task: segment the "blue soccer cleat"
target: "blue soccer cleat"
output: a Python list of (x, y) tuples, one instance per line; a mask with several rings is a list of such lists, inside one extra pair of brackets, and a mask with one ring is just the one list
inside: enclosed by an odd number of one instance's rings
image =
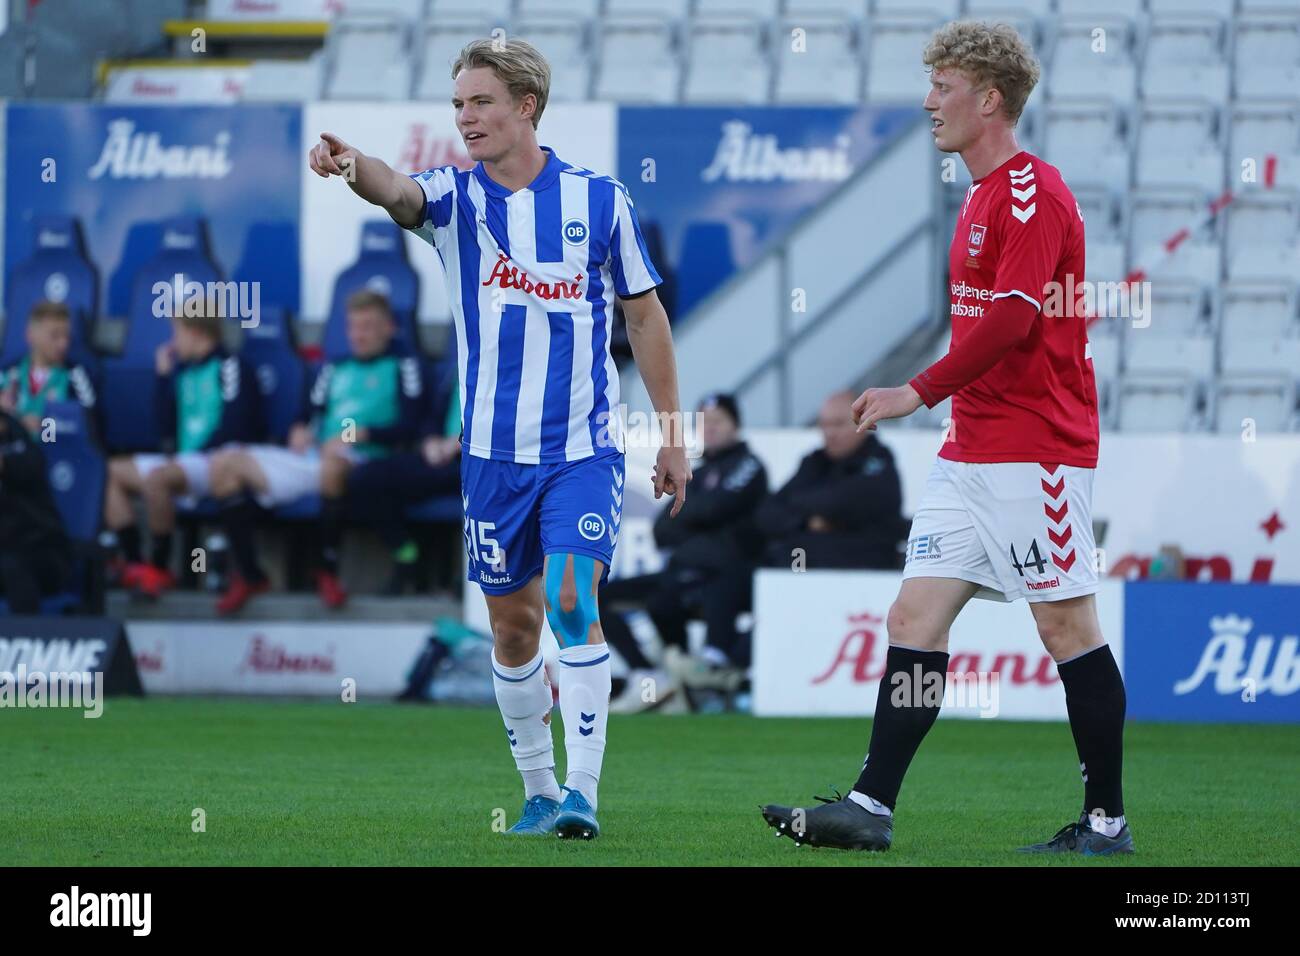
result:
[(591, 805), (579, 791), (563, 787), (567, 792), (554, 823), (554, 829), (560, 839), (593, 839), (599, 835), (600, 829)]
[(507, 830), (506, 834), (537, 836), (547, 835), (554, 831), (561, 806), (559, 802), (542, 795), (537, 795), (525, 801), (520, 820)]

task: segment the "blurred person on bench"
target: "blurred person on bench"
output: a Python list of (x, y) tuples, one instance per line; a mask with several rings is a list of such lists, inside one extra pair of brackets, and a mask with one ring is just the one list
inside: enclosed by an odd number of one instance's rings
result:
[(66, 304), (40, 300), (33, 306), (27, 319), (26, 336), (29, 351), (18, 363), (0, 372), (0, 408), (18, 417), (31, 435), (40, 436), (47, 401), (76, 401), (85, 411), (85, 423), (93, 439), (98, 437), (97, 406), (95, 389), (88, 369), (81, 363), (67, 361), (71, 339), (71, 314)]
[(803, 458), (794, 476), (759, 506), (755, 521), (766, 542), (763, 566), (807, 569), (894, 569), (902, 567), (899, 546), (908, 531), (901, 514), (901, 484), (892, 452), (870, 431), (859, 435), (852, 419), (853, 392), (841, 391), (828, 396), (819, 412), (817, 425), (822, 434), (823, 445)]
[(8, 602), (8, 614), (39, 614), (41, 597), (60, 593), (68, 579), (72, 562), (70, 545), (48, 483), (46, 460), (35, 434), (12, 412), (0, 408), (0, 595)]
[(348, 517), (365, 523), (375, 530), (392, 556), (395, 567), (384, 594), (397, 596), (416, 589), (420, 551), (406, 519), (407, 509), (436, 496), (459, 495), (461, 486), (461, 409), (458, 379), (454, 371), (437, 384), (424, 423), (418, 449), (363, 461), (348, 477), (345, 509)]
[[(177, 583), (171, 566), (176, 499), (209, 495), (209, 453), (232, 444), (256, 441), (261, 437), (262, 421), (254, 369), (222, 346), (222, 319), (214, 303), (196, 305), (191, 300), (177, 317), (172, 318), (173, 336), (155, 351), (157, 417), (163, 444), (161, 452), (118, 456), (110, 460), (105, 509), (106, 525), (116, 538), (121, 552), (114, 561), (120, 583), (141, 596), (155, 599)], [(137, 498), (143, 499), (150, 540), (149, 561), (142, 560), (140, 533), (132, 502)]]
[[(687, 656), (687, 624), (692, 618), (703, 617), (707, 628), (706, 644), (700, 654), (708, 667), (734, 669), (748, 666), (747, 640), (738, 632), (737, 619), (750, 610), (751, 592), (749, 581), (758, 551), (752, 518), (768, 489), (766, 469), (740, 437), (740, 413), (734, 396), (720, 393), (706, 397), (699, 406), (698, 418), (703, 454), (693, 471), (692, 494), (675, 520), (665, 507), (653, 527), (657, 545), (670, 552), (665, 568), (658, 573), (608, 581), (601, 593), (600, 618), (607, 642), (621, 654), (631, 671), (622, 694), (611, 703), (611, 712), (630, 713), (651, 709), (669, 699), (676, 691), (677, 662)], [(647, 611), (664, 645), (666, 670), (655, 668), (634, 636), (624, 615), (629, 606)], [(647, 680), (654, 681), (655, 694), (646, 695)]]
[(390, 304), (384, 295), (364, 288), (348, 298), (346, 316), (349, 356), (323, 365), (311, 386), (302, 418), (290, 430), (288, 446), (260, 445), (228, 450), (212, 459), (212, 494), (220, 501), (235, 571), (229, 587), (217, 602), (217, 612), (224, 615), (239, 612), (252, 597), (269, 589), (269, 580), (256, 555), (255, 530), (260, 508), (275, 508), (311, 494), (320, 494), (319, 547), (315, 577), (318, 594), (326, 608), (340, 609), (348, 599), (338, 575), (346, 490), (351, 470), (362, 463), (404, 450), (420, 436), (426, 406), (419, 360), (403, 351), (395, 340), (396, 328)]

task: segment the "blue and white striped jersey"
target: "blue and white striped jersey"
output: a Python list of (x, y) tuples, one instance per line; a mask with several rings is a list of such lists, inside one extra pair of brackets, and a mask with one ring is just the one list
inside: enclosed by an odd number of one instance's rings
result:
[(649, 258), (631, 200), (621, 182), (563, 162), (546, 147), (547, 165), (529, 186), (512, 193), (492, 180), (480, 164), (465, 172), (449, 165), (412, 175), (426, 195), (425, 221), (413, 231), (436, 247), (444, 269), (456, 330), (465, 451), (478, 457), (532, 464), (580, 460), (606, 448), (624, 450), (618, 376), (609, 348), (615, 294), (633, 297), (662, 282)]

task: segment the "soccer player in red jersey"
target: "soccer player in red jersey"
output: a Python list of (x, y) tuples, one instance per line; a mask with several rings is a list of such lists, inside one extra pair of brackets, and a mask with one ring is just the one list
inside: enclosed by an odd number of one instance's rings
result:
[(952, 334), (949, 354), (899, 388), (867, 388), (852, 409), (860, 431), (952, 398), (952, 420), (910, 531), (903, 584), (887, 618), (889, 645), (866, 761), (854, 789), (842, 800), (807, 809), (769, 805), (762, 810), (770, 825), (804, 843), (854, 849), (887, 850), (892, 838), (892, 815), (904, 774), (941, 707), (932, 694), (895, 694), (898, 683), (922, 677), (922, 687), (944, 686), (949, 628), (971, 597), (1028, 601), (1041, 639), (1058, 666), (1084, 781), (1084, 812), (1047, 842), (1022, 849), (1035, 852), (1130, 853), (1134, 847), (1122, 804), (1121, 777), (1125, 690), (1116, 662), (1101, 633), (1094, 602), (1097, 583), (1091, 515), (1092, 482), (1098, 454), (1097, 393), (1079, 292), (1084, 279), (1084, 225), (1080, 210), (1057, 170), (1018, 146), (1014, 127), (1041, 72), (1031, 50), (1013, 28), (1001, 24), (952, 22), (938, 31), (923, 54), (932, 82), (925, 104), (939, 151), (959, 153), (972, 176), (949, 251)]

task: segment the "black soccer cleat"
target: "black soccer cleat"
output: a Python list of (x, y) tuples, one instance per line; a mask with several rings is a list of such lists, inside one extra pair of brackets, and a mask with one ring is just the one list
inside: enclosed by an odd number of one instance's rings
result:
[(1089, 823), (1088, 814), (1083, 813), (1078, 821), (1061, 828), (1049, 841), (1019, 848), (1020, 853), (1077, 853), (1084, 856), (1102, 856), (1134, 853), (1134, 845), (1131, 832), (1126, 824), (1115, 837), (1109, 837), (1093, 829)]
[(872, 813), (852, 800), (842, 797), (836, 791), (837, 800), (815, 797), (824, 805), (805, 809), (778, 805), (759, 807), (765, 821), (776, 830), (778, 836), (786, 836), (794, 840), (797, 846), (806, 843), (811, 846), (853, 850), (882, 851), (889, 849), (892, 841), (892, 817)]

